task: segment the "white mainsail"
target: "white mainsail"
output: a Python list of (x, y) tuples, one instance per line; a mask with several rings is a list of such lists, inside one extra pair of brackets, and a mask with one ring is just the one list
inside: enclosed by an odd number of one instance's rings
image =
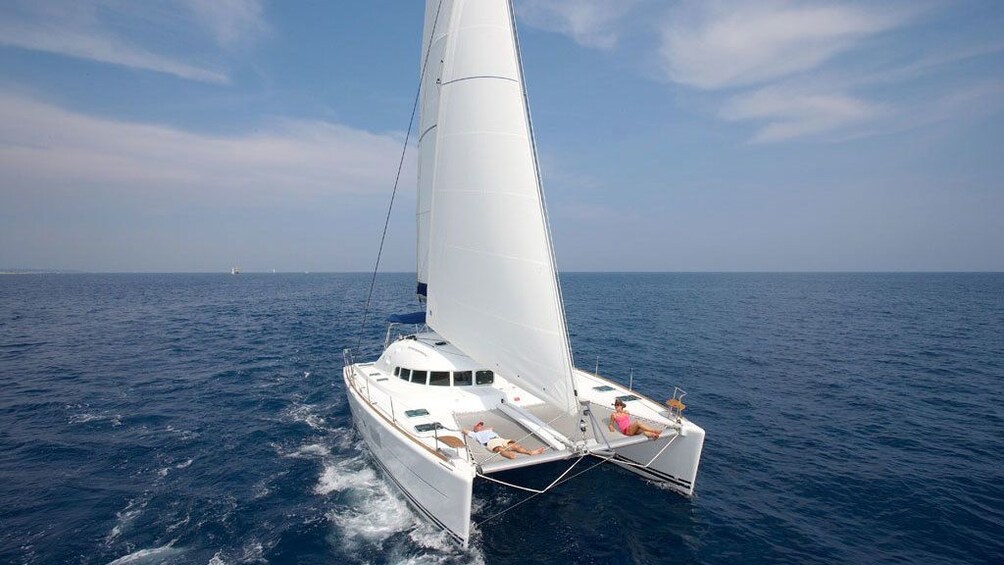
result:
[[(530, 128), (510, 2), (499, 0), (456, 0), (449, 2), (427, 1), (427, 16), (440, 9), (438, 29), (425, 31), (430, 45), (426, 85), (437, 94), (428, 91), (423, 100), (423, 135), (419, 187), (432, 193), (419, 195), (419, 218), (429, 216), (427, 244), (419, 238), (419, 282), (428, 282), (427, 322), (434, 330), (483, 365), (519, 383), (544, 400), (570, 413), (578, 409), (572, 374), (573, 366)], [(422, 265), (427, 260), (427, 272), (423, 281)], [(428, 245), (428, 257), (423, 257), (422, 246)]]

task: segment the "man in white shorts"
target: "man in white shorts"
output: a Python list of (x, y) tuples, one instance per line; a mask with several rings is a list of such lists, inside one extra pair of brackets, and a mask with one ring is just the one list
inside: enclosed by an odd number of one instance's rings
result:
[(544, 452), (546, 448), (542, 447), (535, 450), (530, 450), (517, 443), (513, 440), (502, 438), (489, 427), (485, 427), (483, 421), (479, 421), (473, 426), (473, 430), (463, 430), (468, 436), (474, 439), (483, 445), (489, 450), (509, 459), (514, 459), (517, 453), (528, 455), (536, 455)]

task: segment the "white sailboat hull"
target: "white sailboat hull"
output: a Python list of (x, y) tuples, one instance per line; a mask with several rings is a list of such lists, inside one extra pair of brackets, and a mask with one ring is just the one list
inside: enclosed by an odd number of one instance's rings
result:
[(611, 462), (645, 478), (688, 496), (693, 495), (697, 472), (700, 460), (705, 434), (704, 430), (686, 420), (683, 424), (684, 435), (664, 437), (658, 440), (620, 447), (616, 449), (616, 456)]
[(354, 424), (372, 453), (374, 459), (418, 511), (453, 537), (457, 542), (466, 548), (470, 534), (472, 490), (474, 475), (469, 466), (453, 466), (435, 455), (425, 447), (410, 439), (381, 414), (375, 411), (350, 382), (352, 367), (347, 365), (344, 369), (345, 384)]

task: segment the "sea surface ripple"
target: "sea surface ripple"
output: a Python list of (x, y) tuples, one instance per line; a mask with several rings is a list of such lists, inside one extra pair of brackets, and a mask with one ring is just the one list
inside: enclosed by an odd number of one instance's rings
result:
[[(377, 352), (386, 314), (414, 309), (412, 274), (380, 274), (365, 331), (359, 333), (369, 274), (28, 275), (0, 276), (0, 563), (523, 563), (872, 563), (1002, 563), (1004, 551), (1004, 274), (570, 274), (560, 277), (576, 363), (662, 400), (678, 385), (689, 391), (687, 416), (708, 430), (695, 498), (685, 499), (615, 468), (602, 466), (491, 519), (527, 496), (494, 484), (475, 488), (475, 535), (471, 550), (462, 551), (416, 515), (377, 470), (352, 424), (340, 376), (343, 349), (360, 343)], [(553, 464), (523, 480), (547, 482), (564, 468)]]

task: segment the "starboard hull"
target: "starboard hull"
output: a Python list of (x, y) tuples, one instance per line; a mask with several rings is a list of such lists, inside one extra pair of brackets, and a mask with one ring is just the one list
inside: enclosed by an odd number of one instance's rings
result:
[(349, 377), (352, 366), (345, 368), (345, 384), (354, 424), (379, 466), (405, 496), (411, 505), (434, 524), (442, 528), (458, 543), (466, 548), (470, 534), (472, 490), (474, 475), (469, 467), (462, 466), (454, 467), (433, 454), (424, 447), (406, 437), (395, 425), (373, 409), (352, 385)]
[(636, 474), (687, 496), (693, 495), (705, 434), (704, 430), (686, 420), (683, 425), (683, 435), (664, 437), (662, 439), (616, 448), (616, 455), (611, 462)]

